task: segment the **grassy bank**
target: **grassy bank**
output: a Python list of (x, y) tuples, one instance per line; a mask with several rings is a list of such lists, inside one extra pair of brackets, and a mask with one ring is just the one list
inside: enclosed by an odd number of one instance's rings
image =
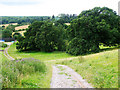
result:
[(7, 60), (2, 62), (2, 66), (3, 86), (1, 87), (6, 88), (48, 88), (50, 87), (51, 71), (51, 66), (46, 65), (42, 62), (39, 60), (28, 59), (24, 60), (19, 60), (11, 61)]
[(85, 79), (90, 83), (91, 83), (93, 87), (99, 88), (103, 87), (101, 88), (118, 88), (118, 50), (111, 50), (113, 51), (108, 51), (95, 54), (92, 55), (82, 56), (77, 59), (75, 59), (68, 61), (57, 62), (57, 64), (62, 64), (67, 65), (72, 68), (77, 72)]
[(70, 55), (65, 53), (66, 52), (53, 52), (49, 53), (43, 52), (36, 52), (30, 51), (32, 52), (28, 51), (24, 52), (19, 52), (17, 51), (15, 43), (13, 44), (12, 44), (8, 50), (8, 54), (9, 52), (10, 56), (12, 56), (12, 57), (17, 59), (17, 58), (21, 59), (19, 58), (33, 58), (38, 59), (42, 61), (52, 60), (59, 59), (67, 58), (70, 57), (74, 57)]
[[(2, 89), (2, 62), (6, 60), (8, 59), (4, 56), (4, 52), (2, 51), (0, 51), (0, 90)], [(0, 50), (3, 49), (4, 50), (6, 48), (0, 48)]]
[(46, 64), (40, 61), (41, 60), (29, 59), (21, 60), (11, 61), (6, 58), (3, 53), (4, 52), (0, 52), (0, 66), (2, 66), (2, 67), (0, 74), (2, 74), (3, 78), (1, 79), (3, 79), (3, 83), (1, 84), (0, 82), (0, 87), (7, 88), (50, 88), (50, 82), (52, 75), (52, 69), (51, 65)]

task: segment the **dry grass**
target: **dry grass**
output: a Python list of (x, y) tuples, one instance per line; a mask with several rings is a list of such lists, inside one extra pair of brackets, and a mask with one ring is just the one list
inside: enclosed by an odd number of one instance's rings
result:
[[(27, 31), (18, 31), (17, 33), (19, 33), (23, 36), (25, 35), (23, 34)], [(16, 32), (14, 32), (13, 31), (12, 36), (13, 36)]]
[(5, 26), (5, 28), (9, 26), (10, 25), (17, 25), (19, 23), (12, 23), (8, 24), (4, 24), (0, 25), (0, 27)]
[(7, 27), (9, 24), (4, 24), (0, 25), (2, 27), (3, 26)]
[(15, 27), (15, 30), (25, 29), (28, 28), (29, 25), (25, 25), (21, 26)]
[(17, 32), (19, 33), (23, 36), (25, 35), (23, 34), (27, 31), (21, 31)]

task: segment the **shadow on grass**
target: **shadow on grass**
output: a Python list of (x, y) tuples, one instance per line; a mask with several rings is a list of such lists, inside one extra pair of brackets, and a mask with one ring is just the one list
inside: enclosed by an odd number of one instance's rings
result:
[(36, 50), (26, 49), (28, 50), (17, 50), (17, 52), (22, 53), (47, 53), (45, 54), (52, 53), (50, 54), (54, 53), (52, 54), (57, 53), (64, 53), (66, 51), (54, 51), (48, 52)]

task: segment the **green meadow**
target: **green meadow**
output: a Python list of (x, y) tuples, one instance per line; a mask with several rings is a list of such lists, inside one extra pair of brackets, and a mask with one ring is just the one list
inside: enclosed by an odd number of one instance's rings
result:
[(16, 47), (15, 43), (11, 45), (8, 51), (9, 55), (16, 59), (27, 58), (33, 58), (38, 59), (42, 61), (46, 61), (51, 60), (61, 59), (66, 58), (73, 57), (75, 56), (72, 56), (64, 52), (57, 52), (57, 51), (49, 53), (43, 52), (29, 51), (19, 52), (16, 48)]

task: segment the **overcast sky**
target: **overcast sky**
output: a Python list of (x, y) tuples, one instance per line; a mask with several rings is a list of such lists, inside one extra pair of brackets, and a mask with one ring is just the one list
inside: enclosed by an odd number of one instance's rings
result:
[(54, 14), (55, 16), (61, 13), (70, 14), (80, 14), (81, 11), (91, 9), (95, 7), (108, 7), (112, 9), (118, 13), (118, 3), (120, 0), (0, 0), (0, 16), (52, 16)]

